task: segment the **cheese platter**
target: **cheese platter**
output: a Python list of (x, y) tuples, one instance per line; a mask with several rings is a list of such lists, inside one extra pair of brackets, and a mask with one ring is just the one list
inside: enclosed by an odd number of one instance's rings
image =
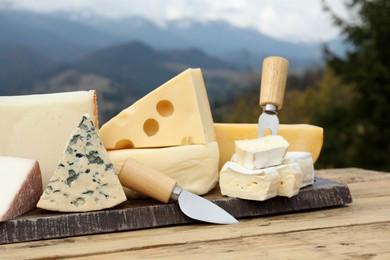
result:
[[(0, 173), (14, 182), (3, 183), (0, 208), (0, 244), (49, 239), (160, 227), (192, 223), (203, 224), (195, 219), (213, 223), (236, 224), (239, 219), (341, 206), (353, 202), (347, 185), (315, 177), (314, 164), (318, 157), (323, 143), (323, 128), (310, 125), (278, 125), (278, 135), (258, 136), (258, 124), (215, 124), (213, 120), (201, 69), (188, 69), (148, 94), (99, 127), (96, 94), (95, 90), (64, 93), (0, 97), (0, 117), (4, 118), (5, 124), (0, 124), (0, 134), (9, 138), (0, 138), (0, 157), (5, 161), (14, 156), (13, 170), (4, 166)], [(24, 157), (39, 166), (34, 176), (43, 177), (33, 182), (29, 181), (33, 168), (21, 169), (20, 164)], [(35, 190), (37, 197), (19, 196)], [(151, 183), (164, 183), (168, 185), (151, 185)], [(209, 211), (205, 211), (202, 205), (208, 205)], [(171, 202), (170, 199), (178, 201), (179, 205)], [(199, 203), (197, 208), (190, 201)], [(148, 196), (156, 199), (148, 199), (140, 195)]]
[[(188, 217), (181, 212), (178, 205), (174, 203), (165, 204), (152, 199), (135, 199), (126, 201), (115, 208), (97, 211), (78, 213), (60, 213), (37, 209), (17, 218), (0, 223), (0, 244), (22, 242), (46, 239), (51, 239), (94, 234), (134, 230), (184, 224), (211, 225), (194, 220)], [(220, 193), (218, 186), (204, 197), (224, 209), (238, 219), (258, 217), (304, 211), (317, 210), (324, 208), (347, 205), (352, 202), (352, 198), (348, 186), (344, 184), (317, 177), (313, 185), (305, 187), (293, 198), (277, 197), (264, 201), (254, 201), (228, 197), (223, 197)]]

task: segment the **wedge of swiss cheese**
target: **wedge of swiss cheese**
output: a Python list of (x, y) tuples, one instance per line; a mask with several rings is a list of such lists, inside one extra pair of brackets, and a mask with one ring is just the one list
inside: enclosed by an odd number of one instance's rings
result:
[[(120, 171), (126, 159), (132, 158), (141, 163), (160, 171), (176, 180), (181, 187), (196, 194), (203, 195), (213, 188), (218, 181), (219, 173), (218, 165), (219, 161), (219, 149), (215, 134), (212, 116), (206, 90), (200, 69), (188, 69), (154, 90), (121, 112), (101, 127), (99, 132), (117, 173)], [(136, 198), (140, 195), (126, 188), (126, 195), (130, 198)]]
[[(279, 127), (279, 132), (278, 134), (285, 138), (289, 144), (288, 151), (294, 151), (307, 152), (311, 153), (314, 163), (319, 156), (323, 143), (323, 128), (316, 126), (305, 124), (281, 124)], [(219, 169), (221, 169), (225, 162), (229, 161), (235, 152), (235, 140), (254, 139), (258, 137), (258, 124), (247, 124), (243, 123), (239, 124), (229, 123), (215, 123), (214, 126), (220, 153), (220, 158)]]
[(0, 156), (7, 156), (22, 157), (36, 159), (39, 163), (41, 169), (42, 175), (43, 186), (45, 186), (52, 175), (61, 157), (63, 150), (70, 135), (78, 124), (83, 114), (89, 113), (96, 126), (98, 125), (97, 114), (97, 104), (95, 91), (82, 91), (47, 94), (43, 94), (16, 96), (0, 96), (0, 116), (1, 120), (0, 129)]
[(106, 149), (111, 150), (115, 149), (134, 148), (163, 147), (196, 144), (206, 144), (216, 140), (211, 112), (206, 90), (200, 69), (188, 69), (170, 80), (130, 106), (122, 111), (116, 116), (103, 125), (100, 130), (100, 134)]

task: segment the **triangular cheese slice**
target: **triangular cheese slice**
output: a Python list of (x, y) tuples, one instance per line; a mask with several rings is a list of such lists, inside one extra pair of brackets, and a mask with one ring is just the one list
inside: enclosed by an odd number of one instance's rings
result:
[(117, 175), (92, 121), (88, 114), (85, 114), (80, 123), (72, 135), (68, 143), (64, 153), (57, 168), (49, 182), (37, 205), (40, 208), (54, 211), (71, 212), (80, 212), (98, 210), (115, 206), (126, 200), (126, 197)]
[(145, 96), (129, 107), (122, 111), (116, 116), (102, 126), (99, 132), (104, 144), (107, 149), (139, 148), (154, 147), (161, 147), (196, 144), (206, 144), (216, 140), (211, 112), (207, 94), (203, 79), (202, 74), (200, 69), (188, 69)]

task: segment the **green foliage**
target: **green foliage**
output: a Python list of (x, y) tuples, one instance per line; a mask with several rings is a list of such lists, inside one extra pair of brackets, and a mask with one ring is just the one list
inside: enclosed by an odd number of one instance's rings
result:
[(370, 1), (360, 0), (352, 0), (345, 5), (356, 12), (356, 18), (344, 20), (333, 13), (325, 1), (323, 2), (325, 10), (331, 14), (336, 25), (340, 27), (342, 34), (347, 42), (352, 46), (344, 57), (339, 57), (327, 49), (324, 50), (326, 62), (344, 82), (351, 85), (356, 95), (351, 105), (344, 116), (351, 126), (347, 129), (349, 134), (355, 138), (347, 145), (356, 151), (351, 156), (351, 161), (355, 166), (373, 169), (384, 170), (390, 170), (390, 112), (388, 104), (390, 97), (390, 50), (387, 43), (390, 38), (390, 2), (386, 0), (374, 0)]

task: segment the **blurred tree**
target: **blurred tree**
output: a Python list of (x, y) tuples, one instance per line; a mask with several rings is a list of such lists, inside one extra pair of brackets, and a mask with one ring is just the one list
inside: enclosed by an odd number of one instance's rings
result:
[(354, 111), (351, 111), (351, 105), (354, 101), (356, 97), (355, 93), (351, 91), (351, 86), (342, 83), (340, 79), (334, 73), (330, 68), (325, 68), (323, 78), (319, 80), (314, 88), (307, 89), (302, 95), (305, 101), (305, 110), (308, 114), (307, 116), (313, 124), (324, 127), (324, 143), (319, 160), (316, 164), (316, 168), (350, 167), (356, 165), (354, 159), (357, 156), (356, 143), (357, 136), (350, 134), (354, 129), (353, 117), (349, 116)]
[[(354, 166), (373, 169), (390, 171), (390, 108), (389, 104), (390, 98), (390, 50), (389, 46), (390, 34), (390, 0), (350, 0), (344, 3), (351, 12), (348, 19), (341, 18), (332, 11), (326, 0), (322, 0), (324, 10), (330, 14), (335, 24), (341, 29), (341, 33), (345, 40), (350, 46), (344, 56), (338, 56), (325, 47), (324, 52), (325, 59), (329, 67), (346, 83), (351, 87), (356, 96), (348, 111), (339, 111), (339, 120), (350, 123), (349, 129), (339, 129), (354, 138), (349, 138), (352, 142), (347, 145), (356, 149), (352, 159)], [(339, 122), (335, 118), (334, 125)], [(329, 115), (335, 112), (329, 111)]]

